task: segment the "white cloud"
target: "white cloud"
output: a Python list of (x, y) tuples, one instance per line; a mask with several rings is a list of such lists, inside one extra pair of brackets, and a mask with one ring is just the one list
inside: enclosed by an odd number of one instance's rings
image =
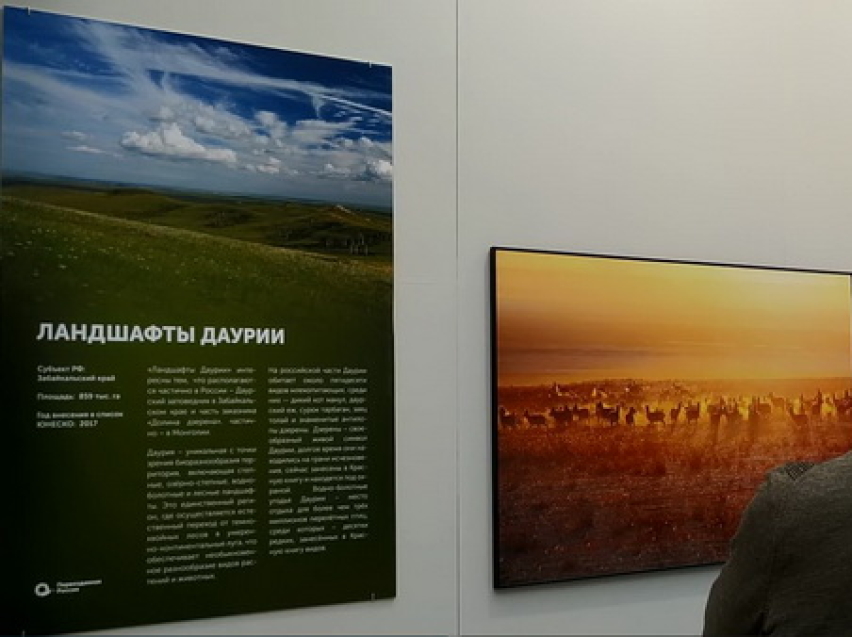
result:
[(384, 182), (388, 183), (392, 182), (393, 174), (393, 166), (391, 162), (383, 159), (377, 160), (369, 160), (358, 165), (344, 166), (326, 163), (319, 174), (320, 177), (328, 179), (337, 179), (366, 182)]
[(87, 134), (77, 131), (65, 131), (60, 134), (65, 138), (77, 141), (83, 141), (87, 139)]
[(243, 139), (250, 139), (254, 134), (251, 126), (241, 117), (231, 112), (225, 107), (221, 105), (211, 105), (200, 100), (181, 95), (170, 86), (170, 82), (164, 81), (165, 88), (156, 90), (159, 94), (159, 99), (168, 102), (153, 108), (154, 112), (147, 117), (153, 121), (164, 123), (174, 122), (186, 130), (193, 128), (198, 132), (207, 136), (230, 140)]
[(232, 165), (237, 161), (236, 153), (232, 149), (218, 148), (208, 148), (183, 134), (179, 126), (173, 122), (166, 125), (162, 125), (158, 130), (142, 134), (133, 131), (125, 133), (121, 140), (121, 146), (128, 150), (138, 152), (147, 155), (164, 157), (176, 159), (188, 159), (201, 160)]
[(323, 167), (321, 175), (322, 176), (330, 178), (341, 178), (345, 179), (351, 176), (349, 169), (341, 167), (337, 167), (330, 163), (326, 163)]
[(300, 120), (292, 129), (291, 136), (295, 142), (301, 145), (320, 145), (331, 140), (336, 136), (351, 126), (350, 122), (331, 122), (320, 120)]
[[(282, 169), (282, 164), (281, 160), (275, 157), (270, 156), (266, 158), (266, 162), (262, 164), (245, 164), (244, 168), (252, 172), (258, 172), (271, 175), (279, 174)], [(293, 174), (293, 171), (284, 169), (286, 174)]]
[(167, 122), (174, 121), (176, 117), (175, 113), (169, 106), (161, 105), (153, 115), (151, 115), (151, 119), (155, 121), (162, 121)]
[(255, 116), (258, 122), (264, 126), (269, 127), (274, 125), (278, 121), (278, 117), (275, 113), (268, 111), (258, 111)]
[(392, 181), (393, 175), (393, 166), (391, 162), (383, 159), (372, 161), (367, 162), (365, 169), (364, 174), (370, 181)]
[(211, 118), (199, 115), (194, 118), (193, 122), (195, 127), (199, 132), (211, 134), (215, 133), (216, 127), (216, 122)]
[(392, 160), (393, 154), (393, 147), (391, 142), (374, 142), (374, 154), (382, 157), (389, 160)]
[(191, 119), (193, 125), (198, 132), (208, 135), (215, 136), (225, 139), (249, 139), (254, 135), (250, 126), (240, 117), (229, 112), (223, 108), (196, 102), (187, 105), (188, 115)]
[(356, 140), (346, 137), (339, 137), (332, 140), (337, 149), (328, 151), (336, 156), (331, 161), (338, 164), (343, 163), (360, 163), (366, 161), (383, 159), (390, 161), (392, 157), (392, 145), (388, 142), (376, 142), (366, 136), (362, 136)]
[(258, 111), (255, 115), (256, 120), (261, 124), (269, 138), (278, 142), (284, 138), (287, 132), (287, 128), (286, 123), (280, 120), (276, 113), (268, 111)]
[(114, 154), (103, 150), (84, 145), (77, 145), (79, 146), (67, 147), (71, 151), (93, 154), (101, 154), (112, 155)]

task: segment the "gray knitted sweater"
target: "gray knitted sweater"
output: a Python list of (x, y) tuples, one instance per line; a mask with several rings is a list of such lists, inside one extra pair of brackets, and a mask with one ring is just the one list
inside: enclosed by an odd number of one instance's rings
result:
[(798, 463), (787, 465), (771, 472), (745, 511), (733, 543), (731, 556), (712, 587), (705, 612), (704, 635), (778, 635), (789, 636), (852, 635), (852, 452), (836, 459), (816, 465)]

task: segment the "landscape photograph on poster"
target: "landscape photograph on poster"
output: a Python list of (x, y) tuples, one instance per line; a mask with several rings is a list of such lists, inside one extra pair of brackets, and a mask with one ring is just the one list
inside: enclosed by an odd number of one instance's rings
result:
[[(99, 276), (136, 280), (141, 289), (127, 289), (128, 302), (152, 285), (164, 305), (186, 293), (172, 278), (195, 280), (194, 288), (216, 296), (218, 307), (245, 313), (244, 303), (257, 299), (260, 312), (280, 316), (268, 301), (288, 294), (270, 294), (269, 285), (291, 287), (294, 295), (307, 296), (306, 289), (329, 289), (325, 302), (344, 306), (347, 287), (340, 284), (340, 273), (386, 293), (391, 277), (392, 195), (390, 67), (231, 43), (45, 13), (6, 10), (3, 70), (3, 230), (12, 247), (9, 256), (43, 263), (42, 277), (56, 269), (89, 280), (81, 302), (98, 302)], [(209, 280), (224, 260), (241, 251), (260, 268), (249, 276), (259, 288), (253, 292), (243, 276)], [(302, 276), (281, 279), (278, 260), (298, 259)], [(31, 254), (16, 244), (28, 241), (37, 222), (42, 254)], [(179, 249), (161, 250), (156, 236), (183, 243)], [(101, 251), (84, 249), (88, 244), (115, 245), (111, 259)], [(59, 291), (43, 288), (38, 301), (47, 304)], [(67, 283), (61, 276), (49, 277), (54, 288)], [(63, 250), (66, 263), (53, 263), (53, 255)]]
[(2, 208), (0, 212), (0, 336), (4, 408), (9, 420), (9, 475), (3, 497), (10, 513), (0, 522), (3, 592), (14, 612), (0, 616), (0, 634), (58, 633), (393, 597), (396, 590), (394, 443), (392, 71), (388, 66), (17, 8), (3, 9)]
[(504, 587), (722, 562), (743, 510), (770, 469), (791, 461), (822, 461), (852, 449), (852, 297), (850, 274), (588, 255), (492, 247), (492, 382), (494, 585)]

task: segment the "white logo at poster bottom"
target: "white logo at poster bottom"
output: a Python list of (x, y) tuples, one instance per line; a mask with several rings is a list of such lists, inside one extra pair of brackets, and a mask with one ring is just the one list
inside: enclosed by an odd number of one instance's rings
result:
[(84, 588), (101, 586), (104, 580), (98, 579), (92, 579), (90, 580), (82, 580), (65, 582), (61, 581), (56, 582), (54, 587), (44, 582), (38, 583), (34, 588), (34, 592), (36, 596), (43, 598), (53, 594), (59, 595), (80, 593)]
[(35, 595), (42, 598), (50, 595), (52, 591), (50, 586), (46, 583), (42, 582), (36, 585), (34, 589)]

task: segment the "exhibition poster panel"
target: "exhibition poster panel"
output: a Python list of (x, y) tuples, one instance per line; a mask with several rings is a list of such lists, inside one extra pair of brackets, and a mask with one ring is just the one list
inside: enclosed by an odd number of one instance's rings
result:
[(2, 536), (5, 608), (0, 633), (65, 632), (387, 597), (395, 594), (394, 435), (393, 418), (391, 69), (385, 66), (256, 47), (8, 7), (4, 12), (2, 250), (2, 337), (4, 418), (8, 432)]

